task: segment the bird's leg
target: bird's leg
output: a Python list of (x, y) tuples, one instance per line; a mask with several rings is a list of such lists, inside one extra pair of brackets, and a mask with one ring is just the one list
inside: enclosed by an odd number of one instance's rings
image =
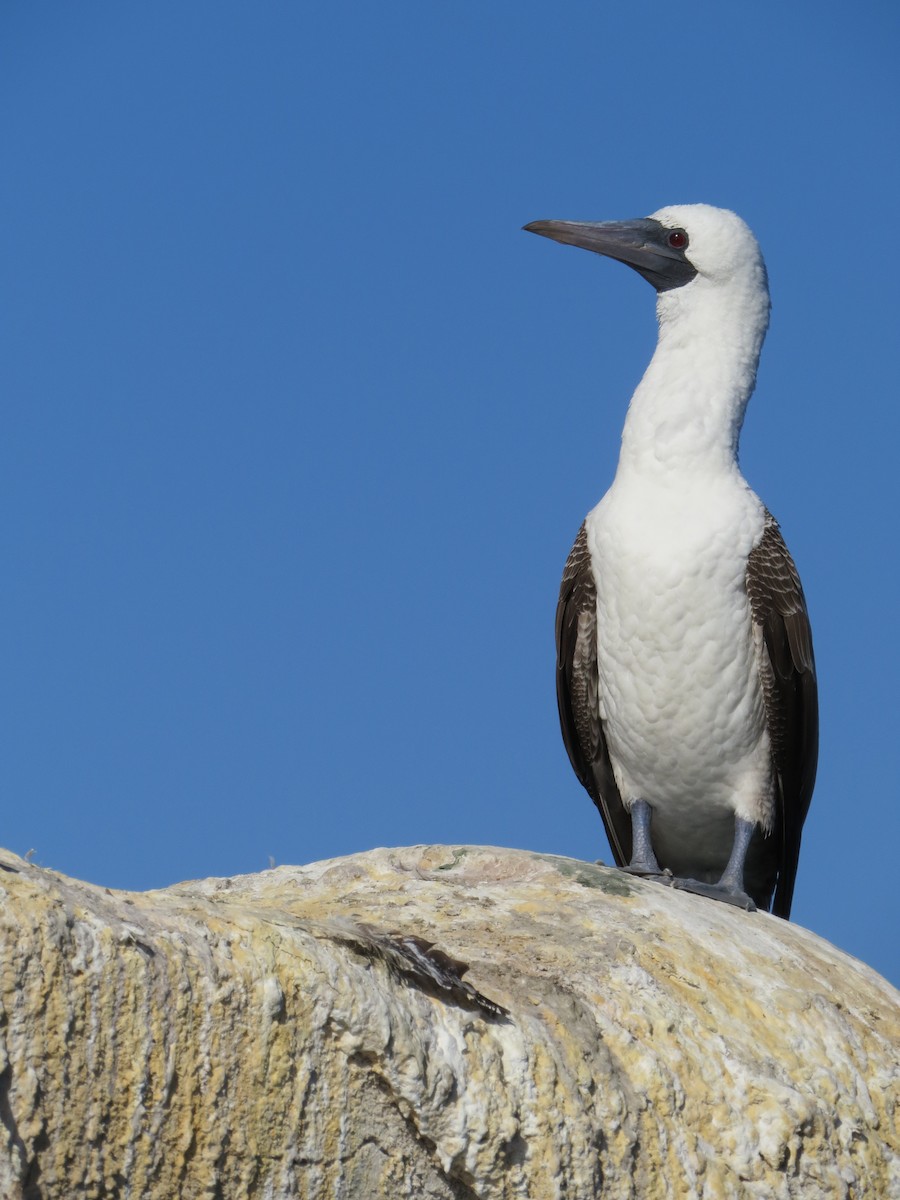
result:
[(650, 836), (650, 827), (652, 816), (652, 809), (648, 802), (642, 799), (636, 799), (631, 806), (632, 836), (633, 843), (631, 860), (626, 869), (630, 873), (643, 876), (662, 876), (663, 872), (660, 867), (652, 847)]
[(735, 816), (735, 834), (730, 858), (718, 883), (713, 885), (690, 879), (676, 879), (673, 884), (674, 887), (726, 902), (749, 911), (756, 911), (756, 905), (752, 898), (744, 891), (744, 868), (747, 853), (756, 827), (755, 823)]
[(688, 878), (673, 877), (672, 873), (660, 867), (651, 843), (650, 832), (652, 809), (647, 801), (639, 799), (634, 801), (631, 808), (632, 830), (632, 856), (626, 871), (639, 876), (652, 878), (676, 888), (731, 904), (749, 911), (757, 910), (754, 901), (744, 890), (743, 879), (746, 856), (756, 827), (754, 823), (739, 817), (735, 817), (735, 834), (730, 858), (718, 883), (711, 884)]
[(718, 883), (719, 888), (744, 896), (744, 868), (747, 853), (756, 827), (755, 823), (736, 816), (734, 842), (728, 863)]

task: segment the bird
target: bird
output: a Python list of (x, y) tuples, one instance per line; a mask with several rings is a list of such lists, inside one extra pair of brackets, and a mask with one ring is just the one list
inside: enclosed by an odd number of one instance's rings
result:
[(809, 616), (801, 581), (777, 522), (746, 481), (738, 463), (739, 436), (769, 321), (770, 301), (766, 267), (755, 236), (737, 213), (704, 204), (665, 206), (644, 219), (594, 222), (539, 220), (524, 226), (527, 231), (619, 261), (634, 269), (657, 290), (658, 341), (627, 409), (615, 479), (581, 526), (563, 572), (556, 617), (557, 697), (563, 739), (573, 769), (600, 812), (617, 865), (634, 874), (744, 908), (790, 917), (802, 832), (814, 788), (818, 749), (817, 681)]

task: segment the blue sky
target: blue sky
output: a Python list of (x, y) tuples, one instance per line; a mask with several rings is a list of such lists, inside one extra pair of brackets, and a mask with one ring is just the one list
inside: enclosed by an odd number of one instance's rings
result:
[(774, 315), (742, 441), (743, 470), (780, 521), (808, 591), (820, 676), (823, 749), (795, 895), (794, 918), (900, 982), (897, 922), (898, 761), (897, 350), (898, 9), (891, 3), (852, 3), (518, 4), (113, 3), (7, 0), (0, 15), (3, 435), (0, 446), (3, 844), (48, 866), (107, 886), (137, 889), (420, 841), (499, 844), (611, 861), (599, 817), (570, 770), (558, 731), (553, 684), (553, 619), (561, 567), (583, 516), (610, 483), (627, 400), (654, 346), (653, 290), (626, 268), (525, 235), (519, 227), (535, 218), (606, 219), (644, 215), (665, 204), (703, 201), (737, 209), (758, 233), (769, 267)]

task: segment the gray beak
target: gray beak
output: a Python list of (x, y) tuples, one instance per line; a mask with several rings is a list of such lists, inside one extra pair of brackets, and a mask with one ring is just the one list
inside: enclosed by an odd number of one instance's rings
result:
[(698, 273), (687, 258), (684, 249), (670, 246), (668, 240), (672, 231), (651, 217), (619, 222), (578, 222), (543, 220), (530, 223), (524, 229), (559, 242), (580, 247), (625, 263), (637, 271), (659, 291), (665, 291), (689, 283)]

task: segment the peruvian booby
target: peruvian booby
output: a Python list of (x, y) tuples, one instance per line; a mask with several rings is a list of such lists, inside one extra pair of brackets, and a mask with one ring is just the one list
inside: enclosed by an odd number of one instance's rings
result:
[(630, 871), (751, 909), (757, 906), (789, 918), (803, 826), (815, 780), (818, 738), (817, 689), (809, 618), (799, 576), (776, 522), (740, 473), (737, 456), (740, 429), (755, 380), (770, 307), (765, 265), (753, 234), (737, 214), (705, 205), (665, 207), (645, 219), (617, 222), (536, 221), (524, 229), (625, 262), (657, 289), (658, 341), (653, 357), (629, 404), (614, 482), (582, 525), (564, 570), (557, 612), (557, 694), (563, 737), (572, 766), (601, 813), (616, 862)]

